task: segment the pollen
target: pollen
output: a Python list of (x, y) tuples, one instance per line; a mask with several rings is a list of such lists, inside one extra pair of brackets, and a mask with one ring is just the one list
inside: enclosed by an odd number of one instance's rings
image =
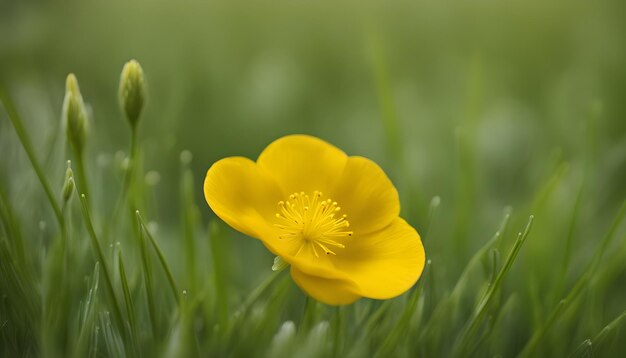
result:
[(319, 257), (319, 250), (327, 255), (336, 255), (335, 250), (345, 248), (344, 241), (353, 235), (353, 232), (348, 230), (350, 225), (346, 214), (340, 214), (341, 208), (338, 203), (330, 199), (322, 199), (323, 193), (315, 190), (311, 196), (302, 191), (291, 194), (287, 201), (278, 201), (278, 211), (275, 215), (279, 222), (274, 225), (281, 230), (280, 238), (284, 240), (298, 240), (301, 244), (296, 256), (300, 254), (305, 250), (310, 249), (316, 257)]

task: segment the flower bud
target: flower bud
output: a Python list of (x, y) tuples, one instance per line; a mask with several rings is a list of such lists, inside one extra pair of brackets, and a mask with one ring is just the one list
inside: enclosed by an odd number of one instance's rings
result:
[(70, 73), (67, 77), (66, 82), (66, 90), (63, 107), (63, 117), (66, 127), (68, 140), (79, 154), (82, 152), (86, 139), (88, 128), (87, 114), (83, 100), (76, 77), (75, 75)]
[(145, 84), (143, 71), (140, 64), (135, 60), (131, 60), (124, 65), (121, 75), (119, 89), (119, 96), (120, 104), (125, 115), (134, 130), (136, 126), (145, 102)]
[(62, 190), (62, 195), (64, 203), (68, 202), (71, 197), (75, 185), (73, 177), (73, 172), (70, 165), (71, 163), (72, 162), (68, 161), (68, 166), (66, 170), (66, 172), (64, 184)]

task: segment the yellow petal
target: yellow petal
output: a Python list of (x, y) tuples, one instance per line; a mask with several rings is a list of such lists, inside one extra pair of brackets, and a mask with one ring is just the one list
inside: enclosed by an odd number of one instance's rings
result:
[(405, 221), (400, 218), (396, 218), (391, 225), (381, 231), (358, 237), (354, 237), (354, 241), (347, 245), (345, 250), (334, 261), (337, 268), (349, 276), (359, 287), (359, 292), (361, 296), (378, 299), (387, 299), (400, 295), (412, 287), (421, 275), (425, 261), (425, 252), (418, 233)]
[(397, 190), (381, 168), (374, 162), (366, 158), (354, 156), (349, 158), (337, 187), (332, 194), (334, 200), (338, 202), (344, 213), (348, 215), (347, 219), (350, 223), (351, 229), (357, 236), (379, 230), (389, 225), (399, 215), (400, 205)]
[(359, 289), (354, 283), (346, 280), (330, 279), (314, 276), (306, 274), (292, 266), (291, 271), (292, 278), (300, 288), (310, 296), (319, 301), (331, 305), (344, 305), (352, 303), (361, 297), (354, 292)]
[[(281, 257), (292, 266), (292, 267), (305, 274), (321, 278), (343, 280), (350, 280), (347, 274), (344, 273), (336, 268), (334, 262), (334, 256), (325, 255), (321, 249), (317, 247), (318, 253), (317, 257), (311, 250), (312, 245), (306, 243), (302, 249), (298, 246), (297, 250), (289, 252), (294, 249), (290, 248), (283, 248)], [(272, 251), (271, 247), (268, 248)]]
[(339, 179), (347, 160), (347, 155), (339, 149), (320, 139), (305, 135), (289, 135), (272, 142), (259, 156), (257, 163), (263, 172), (274, 178), (281, 187), (284, 195), (283, 200), (287, 199), (290, 194), (303, 191), (309, 194), (316, 190), (326, 193), (334, 188)]
[(282, 197), (282, 193), (275, 183), (260, 172), (254, 162), (244, 157), (229, 157), (221, 160), (213, 164), (207, 173), (204, 185), (204, 191), (207, 202), (216, 215), (232, 227), (245, 234), (257, 238), (270, 235), (273, 230), (270, 221), (276, 212), (276, 204)]

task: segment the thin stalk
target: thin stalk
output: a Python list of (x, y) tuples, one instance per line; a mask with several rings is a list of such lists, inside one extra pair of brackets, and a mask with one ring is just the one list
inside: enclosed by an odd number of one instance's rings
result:
[(538, 345), (545, 336), (546, 332), (550, 329), (559, 316), (578, 296), (594, 274), (603, 257), (605, 252), (613, 237), (620, 225), (626, 213), (626, 201), (624, 201), (618, 213), (609, 230), (603, 239), (600, 247), (595, 254), (584, 273), (579, 279), (568, 294), (553, 310), (542, 327), (534, 332), (530, 339), (519, 354), (518, 357), (525, 357), (532, 356)]
[(209, 248), (210, 246), (213, 268), (213, 277), (217, 314), (220, 325), (225, 327), (228, 317), (228, 295), (227, 286), (224, 280), (227, 274), (223, 260), (225, 254), (220, 241), (220, 228), (219, 223), (215, 220), (211, 220), (208, 230), (209, 236)]
[(343, 323), (344, 321), (343, 316), (344, 312), (340, 306), (336, 306), (335, 309), (335, 314), (334, 327), (335, 333), (333, 345), (333, 357), (338, 357), (342, 356), (341, 351), (342, 353), (342, 337), (345, 337), (344, 331), (344, 327)]
[[(623, 320), (626, 320), (626, 310), (618, 316), (608, 324), (597, 334), (593, 338), (587, 339), (576, 348), (569, 356), (574, 357), (582, 356), (587, 357), (593, 356), (593, 349), (594, 345), (599, 346), (605, 341), (607, 336), (616, 328), (617, 328), (621, 325)], [(591, 354), (588, 354), (588, 351), (591, 351)]]
[(131, 334), (134, 340), (136, 340), (138, 336), (137, 332), (136, 315), (131, 293), (129, 287), (126, 273), (123, 262), (122, 252), (121, 247), (118, 251), (118, 265), (119, 273), (125, 300), (127, 311), (128, 319), (130, 326)]
[[(387, 62), (383, 46), (381, 42), (378, 34), (373, 32), (370, 37), (370, 43), (375, 83), (377, 92), (378, 103), (387, 144), (387, 147), (395, 166), (396, 171), (399, 171), (404, 160), (402, 148), (404, 147), (401, 138), (397, 112), (389, 77)], [(397, 172), (395, 174), (402, 174)]]
[(604, 342), (608, 334), (621, 325), (622, 321), (626, 320), (626, 311), (618, 316), (601, 330), (593, 339), (589, 339), (582, 343), (577, 349), (571, 356), (575, 354), (576, 351), (578, 351), (586, 345), (590, 346), (593, 344), (597, 346)]
[(84, 157), (83, 153), (78, 151), (79, 150), (74, 150), (75, 161), (77, 172), (78, 181), (76, 183), (78, 187), (78, 191), (86, 195), (87, 201), (89, 205), (91, 204), (90, 191), (84, 163)]
[(313, 298), (307, 295), (305, 299), (305, 303), (303, 311), (302, 321), (301, 322), (302, 332), (304, 332), (312, 326), (315, 321), (317, 306), (317, 301)]
[(9, 241), (14, 245), (14, 249), (21, 263), (26, 267), (26, 258), (24, 246), (24, 240), (16, 221), (15, 216), (9, 204), (8, 199), (0, 185), (0, 217), (1, 217), (8, 235), (12, 240)]
[[(131, 129), (130, 156), (130, 160), (125, 185), (123, 189), (127, 192), (135, 193), (134, 188), (135, 182), (135, 178), (137, 167), (138, 148), (137, 147), (137, 131), (134, 126)], [(138, 203), (136, 197), (131, 197), (131, 208), (136, 210)]]
[(36, 157), (35, 154), (32, 143), (24, 127), (23, 122), (13, 103), (9, 97), (5, 92), (3, 88), (0, 87), (0, 100), (3, 104), (10, 120), (12, 123), (16, 131), (21, 143), (46, 194), (60, 228), (64, 231), (64, 223), (61, 208), (57, 201), (56, 197), (49, 184), (44, 174), (43, 170)]
[[(121, 190), (115, 204), (110, 222), (115, 223), (118, 221), (118, 216), (120, 212), (126, 212), (126, 210), (122, 210), (128, 199), (128, 195), (132, 186), (134, 175), (134, 169), (137, 159), (137, 133), (134, 127), (131, 128), (131, 133), (129, 166), (125, 171)], [(136, 205), (137, 203), (131, 200), (130, 209), (130, 215), (132, 216), (133, 211), (137, 210)], [(109, 229), (113, 226), (108, 224), (105, 229), (104, 237), (107, 238), (109, 233)]]
[[(441, 318), (448, 314), (451, 309), (457, 309), (458, 303), (462, 294), (466, 288), (470, 273), (480, 264), (483, 258), (491, 248), (497, 245), (501, 238), (507, 230), (511, 214), (509, 209), (507, 209), (497, 231), (486, 244), (481, 247), (472, 257), (467, 264), (458, 279), (451, 293), (446, 299), (440, 300), (434, 308), (433, 312), (423, 326), (422, 332), (420, 336), (420, 340), (425, 339), (426, 334), (430, 331), (431, 327), (441, 320)], [(434, 277), (432, 275), (432, 269), (426, 270), (429, 275), (429, 290), (431, 294), (430, 302), (436, 301), (432, 298), (433, 292)], [(428, 262), (426, 267), (430, 267), (430, 262)]]
[(183, 232), (185, 240), (186, 266), (188, 280), (191, 289), (195, 291), (195, 286), (197, 281), (196, 266), (196, 251), (194, 237), (194, 230), (196, 222), (195, 217), (195, 213), (196, 209), (194, 205), (194, 185), (193, 174), (189, 167), (189, 161), (182, 158), (189, 152), (184, 152), (181, 155), (182, 168), (181, 185), (180, 189), (181, 193), (182, 220)]
[(180, 304), (180, 292), (177, 287), (172, 273), (163, 253), (155, 239), (151, 234), (137, 209), (136, 214), (140, 227), (146, 234), (153, 248), (156, 252), (160, 263), (162, 267), (166, 274), (167, 279), (177, 304)]
[(112, 279), (105, 257), (104, 253), (101, 247), (94, 229), (88, 207), (87, 201), (84, 194), (80, 194), (80, 199), (82, 212), (92, 245), (96, 252), (98, 259), (102, 266), (102, 271), (104, 274), (106, 286), (113, 303), (113, 312), (120, 327), (124, 327), (124, 322), (121, 308), (115, 293)]
[(370, 315), (369, 319), (365, 323), (364, 327), (365, 327), (363, 336), (365, 337), (373, 333), (375, 326), (382, 318), (384, 314), (388, 311), (391, 306), (392, 302), (391, 300), (387, 300), (382, 303), (374, 313)]
[[(82, 348), (89, 343), (88, 335), (91, 331), (87, 328), (93, 328), (93, 318), (95, 311), (96, 300), (99, 284), (99, 267), (100, 263), (96, 262), (89, 286), (89, 291), (85, 300), (80, 307), (79, 314), (79, 328), (78, 339), (76, 340), (75, 351), (73, 356), (78, 358), (84, 356)], [(88, 325), (90, 322), (92, 325)]]
[(237, 331), (238, 327), (244, 320), (249, 310), (252, 306), (282, 275), (281, 273), (286, 270), (283, 269), (273, 272), (253, 290), (235, 313), (233, 319), (229, 322), (225, 332), (225, 346), (231, 346), (233, 342), (234, 336)]
[(246, 313), (255, 302), (264, 294), (281, 275), (282, 270), (271, 273), (259, 286), (258, 286), (252, 291), (238, 310), (242, 316)]
[(429, 236), (431, 227), (435, 214), (435, 213), (439, 207), (441, 202), (441, 200), (439, 196), (434, 196), (431, 200), (429, 206), (428, 214), (427, 218), (427, 222), (425, 226), (424, 233), (421, 238), (424, 242), (427, 236)]
[(572, 246), (577, 220), (579, 214), (582, 194), (585, 183), (585, 178), (583, 177), (575, 198), (574, 206), (572, 212), (565, 244), (563, 261), (560, 270), (559, 278), (556, 283), (553, 296), (555, 301), (562, 293), (563, 287), (566, 280), (572, 253)]
[(154, 292), (152, 286), (152, 267), (149, 255), (148, 254), (148, 249), (141, 223), (137, 215), (137, 226), (143, 270), (145, 291), (148, 304), (148, 310), (153, 336), (158, 336), (158, 326), (156, 320), (156, 310), (154, 300)]
[[(402, 315), (397, 323), (388, 335), (379, 349), (374, 355), (376, 357), (385, 357), (393, 353), (393, 348), (397, 346), (399, 340), (404, 334), (417, 306), (418, 301), (422, 294), (424, 286), (424, 280), (420, 280), (420, 281), (411, 293), (407, 304)], [(428, 264), (426, 268), (431, 267)]]
[(494, 282), (488, 289), (484, 296), (476, 308), (470, 320), (465, 326), (454, 345), (453, 350), (453, 356), (459, 356), (468, 343), (473, 337), (483, 321), (487, 313), (487, 310), (491, 302), (495, 295), (496, 290), (499, 288), (504, 278), (512, 266), (516, 258), (532, 227), (534, 216), (531, 215), (523, 233), (518, 233), (518, 237), (505, 262)]

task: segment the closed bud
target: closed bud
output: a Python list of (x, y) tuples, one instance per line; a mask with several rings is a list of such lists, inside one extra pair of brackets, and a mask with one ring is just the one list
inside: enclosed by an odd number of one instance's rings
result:
[(66, 173), (64, 183), (62, 190), (62, 195), (64, 203), (68, 202), (71, 197), (75, 185), (73, 176), (73, 172), (71, 168), (71, 163), (72, 162), (68, 161), (68, 166), (66, 170)]
[(62, 191), (63, 200), (65, 203), (69, 201), (74, 190), (74, 186), (75, 186), (73, 177), (69, 177), (65, 182)]
[(81, 93), (78, 84), (77, 80), (74, 74), (68, 74), (66, 81), (66, 90), (63, 107), (63, 119), (65, 122), (68, 140), (77, 152), (81, 155), (86, 139), (88, 128), (87, 114)]
[(121, 107), (133, 130), (136, 126), (143, 108), (145, 100), (145, 83), (143, 71), (140, 64), (135, 60), (131, 60), (124, 65), (121, 75), (119, 89), (119, 98)]

